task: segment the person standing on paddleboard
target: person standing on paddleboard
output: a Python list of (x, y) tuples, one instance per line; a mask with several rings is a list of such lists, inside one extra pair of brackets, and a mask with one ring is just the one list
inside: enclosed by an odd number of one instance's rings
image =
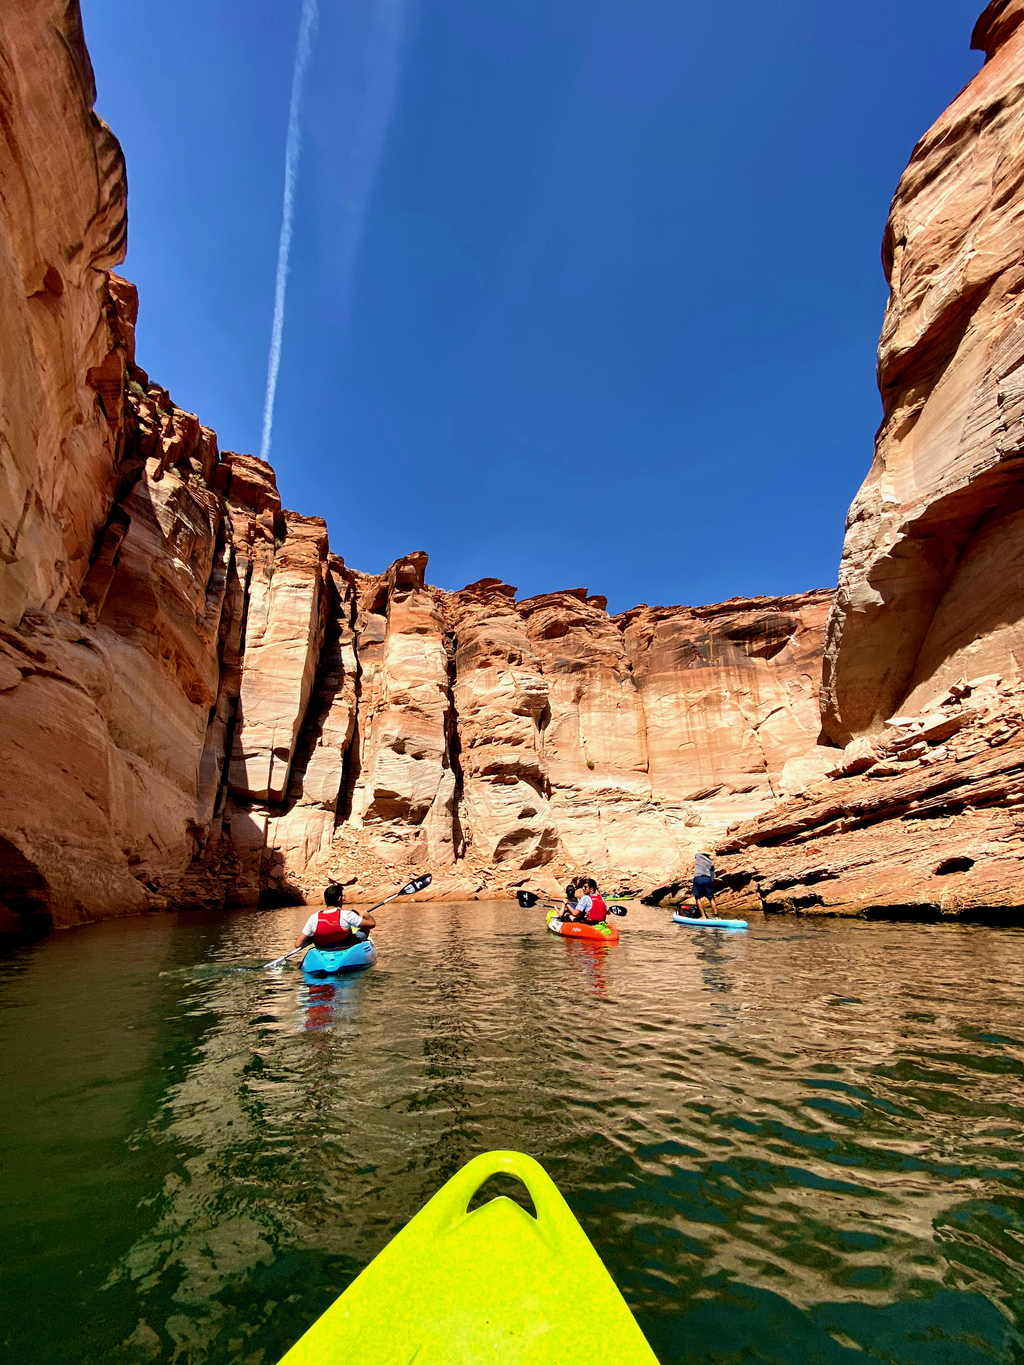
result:
[(324, 896), (325, 908), (310, 916), (296, 940), (295, 947), (300, 948), (308, 944), (325, 951), (338, 951), (352, 946), (359, 941), (356, 931), (373, 929), (377, 925), (373, 915), (343, 909), (343, 886), (333, 883), (325, 887)]
[(707, 850), (697, 851), (695, 858), (695, 868), (692, 889), (694, 903), (693, 914), (695, 918), (702, 918), (704, 915), (699, 903), (702, 898), (708, 901), (711, 907), (713, 917), (717, 918), (719, 913), (714, 892), (714, 867), (711, 855)]

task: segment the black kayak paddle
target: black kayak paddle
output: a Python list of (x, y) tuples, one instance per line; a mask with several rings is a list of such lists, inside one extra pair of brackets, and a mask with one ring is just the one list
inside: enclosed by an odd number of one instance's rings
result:
[[(519, 890), (516, 894), (520, 907), (526, 909), (532, 909), (542, 900), (549, 902), (554, 908), (558, 904), (550, 897), (543, 897), (528, 890)], [(625, 917), (628, 912), (624, 907), (607, 905), (608, 913), (619, 917)]]
[[(424, 874), (410, 882), (384, 900), (370, 908), (365, 914), (372, 913), (398, 897), (411, 895), (423, 890), (432, 883), (432, 874)], [(279, 966), (297, 953), (302, 951), (310, 945), (304, 944), (288, 953), (263, 965), (265, 969)]]

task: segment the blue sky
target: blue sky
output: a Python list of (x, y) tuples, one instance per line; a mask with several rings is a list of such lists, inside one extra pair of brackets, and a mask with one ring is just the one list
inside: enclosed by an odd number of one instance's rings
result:
[[(878, 251), (890, 197), (915, 142), (981, 64), (967, 43), (982, 0), (772, 0), (341, 0), (323, 0), (302, 108), (302, 149), (272, 458), (286, 507), (327, 518), (332, 546), (351, 566), (374, 572), (413, 548), (430, 552), (429, 580), (449, 589), (492, 575), (533, 593), (580, 585), (609, 596), (612, 611), (647, 603), (705, 603), (741, 594), (789, 592), (834, 584), (847, 505), (869, 466), (879, 411), (873, 361), (886, 295)], [(272, 315), (288, 106), (301, 0), (81, 0), (103, 114), (123, 143), (129, 167), (130, 249), (124, 273), (140, 286), (139, 363), (218, 433), (223, 448), (258, 452)]]

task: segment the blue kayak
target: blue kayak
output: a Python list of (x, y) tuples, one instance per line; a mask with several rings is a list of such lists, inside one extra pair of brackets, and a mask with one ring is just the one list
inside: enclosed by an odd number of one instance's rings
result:
[(376, 951), (372, 940), (368, 939), (338, 951), (322, 950), (312, 946), (303, 958), (302, 967), (304, 974), (320, 975), (335, 974), (360, 970), (371, 967), (376, 960)]
[(748, 925), (747, 921), (739, 920), (699, 917), (687, 917), (674, 912), (673, 922), (692, 927), (706, 927), (736, 929), (746, 929)]

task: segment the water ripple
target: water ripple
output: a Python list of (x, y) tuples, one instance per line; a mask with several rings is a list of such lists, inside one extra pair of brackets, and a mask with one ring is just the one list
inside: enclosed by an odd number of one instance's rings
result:
[(377, 969), (357, 978), (311, 986), (296, 969), (256, 970), (293, 938), (304, 911), (132, 921), (53, 939), (0, 964), (0, 1072), (10, 1104), (0, 1120), (0, 1214), (10, 1270), (0, 1281), (0, 1337), (12, 1361), (270, 1365), (454, 1170), (482, 1149), (515, 1146), (542, 1159), (581, 1220), (665, 1363), (890, 1361), (891, 1365), (987, 1365), (1024, 1359), (1018, 1327), (1024, 1304), (1024, 1013), (1019, 1001), (1024, 933), (944, 926), (765, 923), (740, 936), (679, 930), (661, 912), (632, 910), (618, 947), (561, 942), (515, 906), (462, 906), (382, 911)]

